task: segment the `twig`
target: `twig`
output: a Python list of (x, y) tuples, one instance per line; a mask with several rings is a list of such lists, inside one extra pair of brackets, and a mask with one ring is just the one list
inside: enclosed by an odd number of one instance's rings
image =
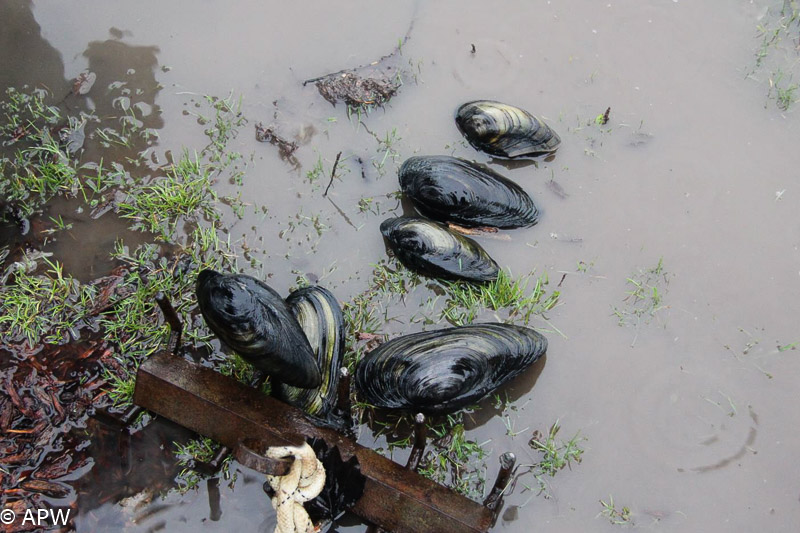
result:
[(324, 193), (323, 192), (323, 197), (326, 197), (329, 190), (333, 182), (338, 163), (342, 152), (340, 151), (337, 155), (334, 163), (333, 166), (331, 174), (330, 181)]

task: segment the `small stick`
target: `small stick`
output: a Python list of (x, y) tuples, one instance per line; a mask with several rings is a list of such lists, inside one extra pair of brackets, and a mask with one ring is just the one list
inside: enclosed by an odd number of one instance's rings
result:
[(339, 160), (342, 153), (341, 150), (337, 155), (333, 166), (331, 174), (330, 181), (324, 193), (323, 192), (323, 197), (326, 197), (329, 190), (333, 182), (333, 181)]
[(601, 120), (601, 124), (604, 125), (608, 123), (610, 116), (611, 107), (608, 107), (603, 116)]

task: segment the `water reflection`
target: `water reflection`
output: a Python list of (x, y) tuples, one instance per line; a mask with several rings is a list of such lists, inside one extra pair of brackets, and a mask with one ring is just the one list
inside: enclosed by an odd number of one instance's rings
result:
[[(171, 422), (161, 419), (155, 420), (141, 430), (130, 433), (128, 429), (102, 423), (90, 418), (87, 429), (91, 439), (87, 453), (94, 459), (94, 467), (75, 483), (78, 495), (77, 507), (84, 520), (90, 522), (95, 521), (94, 527), (107, 520), (125, 520), (115, 512), (104, 518), (105, 512), (92, 512), (104, 504), (121, 502), (124, 513), (132, 517), (139, 514), (160, 493), (175, 487), (174, 480), (180, 469), (175, 460), (172, 442), (187, 440), (191, 432)], [(153, 508), (148, 508), (148, 516), (154, 512)]]
[[(161, 87), (156, 77), (158, 47), (152, 46), (133, 46), (117, 40), (91, 41), (82, 55), (88, 58), (88, 72), (96, 74), (96, 81), (86, 97), (71, 95), (64, 102), (67, 107), (74, 108), (70, 113), (75, 115), (81, 107), (93, 117), (81, 160), (104, 164), (105, 169), (115, 162), (127, 161), (126, 170), (145, 178), (152, 170), (146, 165), (149, 152), (158, 140), (152, 132), (162, 128), (164, 123), (160, 107), (155, 102)], [(112, 210), (114, 197), (113, 193), (106, 193), (104, 200), (90, 210), (84, 212), (81, 201), (56, 199), (49, 208), (56, 213), (63, 213), (62, 218), (73, 225), (72, 229), (60, 233), (47, 248), (64, 266), (65, 270), (81, 281), (87, 281), (108, 274), (116, 264), (110, 255), (116, 241), (121, 238), (131, 248), (149, 239), (146, 234), (128, 229), (128, 222), (117, 217)]]
[(0, 48), (3, 52), (0, 56), (0, 88), (29, 86), (46, 89), (56, 95), (66, 94), (70, 89), (70, 82), (64, 78), (64, 66), (61, 55), (41, 34), (41, 28), (32, 14), (32, 0), (4, 0), (0, 5)]
[[(98, 90), (93, 93), (99, 97), (92, 100), (93, 111), (101, 117), (129, 115), (132, 124), (140, 128), (160, 129), (164, 125), (159, 106), (155, 104), (156, 97), (161, 87), (155, 75), (158, 64), (157, 56), (159, 49), (154, 46), (133, 46), (118, 40), (110, 39), (105, 41), (94, 41), (89, 43), (83, 54), (89, 61), (88, 70), (97, 75), (96, 86)], [(134, 136), (131, 141), (134, 149), (142, 150), (149, 145), (141, 139)]]

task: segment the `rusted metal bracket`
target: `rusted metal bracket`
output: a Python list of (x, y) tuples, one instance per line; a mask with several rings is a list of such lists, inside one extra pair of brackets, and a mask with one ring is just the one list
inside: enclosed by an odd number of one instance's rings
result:
[(420, 463), (423, 456), (427, 441), (427, 428), (425, 416), (421, 413), (416, 413), (414, 421), (414, 442), (405, 467), (417, 472)]
[(134, 397), (135, 403), (196, 432), (209, 437), (234, 450), (239, 461), (278, 474), (285, 465), (263, 463), (263, 450), (269, 446), (297, 445), (309, 437), (321, 439), (330, 447), (338, 447), (344, 461), (356, 455), (366, 481), (363, 495), (351, 510), (360, 517), (386, 530), (398, 533), (436, 532), (484, 533), (491, 527), (494, 511), (468, 499), (378, 454), (331, 429), (317, 427), (299, 410), (212, 370), (191, 363), (166, 351), (153, 356), (141, 364), (138, 372)]
[(489, 494), (484, 501), (484, 505), (493, 512), (492, 524), (493, 526), (501, 507), (502, 509), (504, 495), (512, 475), (516, 461), (515, 455), (510, 452), (506, 452), (501, 455), (499, 459), (501, 467), (493, 487)]

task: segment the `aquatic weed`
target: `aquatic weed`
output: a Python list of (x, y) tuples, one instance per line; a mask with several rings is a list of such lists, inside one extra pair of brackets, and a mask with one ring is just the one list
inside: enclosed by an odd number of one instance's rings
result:
[(558, 471), (571, 466), (573, 462), (580, 463), (584, 451), (578, 444), (585, 439), (578, 432), (568, 441), (557, 439), (557, 435), (561, 428), (558, 419), (549, 429), (546, 437), (536, 430), (529, 442), (529, 446), (535, 451), (541, 452), (542, 457), (536, 464), (536, 469), (544, 475), (555, 476)]
[(78, 328), (83, 325), (94, 297), (94, 287), (80, 285), (73, 277), (64, 275), (62, 265), (42, 257), (42, 261), (50, 268), (44, 274), (37, 275), (30, 272), (37, 267), (34, 260), (31, 265), (17, 264), (11, 265), (12, 271), (4, 273), (3, 279), (12, 278), (13, 282), (4, 284), (0, 288), (0, 330), (9, 343), (17, 343), (26, 342), (30, 348), (41, 343), (60, 344), (77, 335)]
[(173, 241), (178, 222), (182, 219), (196, 219), (204, 217), (210, 220), (219, 220), (220, 216), (216, 209), (217, 195), (213, 188), (209, 167), (201, 161), (196, 153), (192, 157), (185, 151), (182, 158), (168, 169), (166, 177), (159, 179), (152, 184), (128, 189), (126, 199), (118, 204), (120, 216), (134, 221), (134, 226), (160, 235), (164, 241)]
[(422, 461), (419, 471), (420, 474), (452, 489), (457, 492), (475, 500), (480, 500), (484, 496), (486, 477), (486, 465), (484, 460), (488, 454), (484, 447), (491, 441), (481, 443), (468, 439), (463, 421), (463, 412), (449, 415), (442, 421), (430, 423), (428, 427), (434, 438)]
[[(212, 439), (205, 437), (198, 437), (189, 440), (185, 443), (173, 442), (174, 453), (177, 457), (178, 463), (182, 468), (176, 479), (179, 492), (183, 493), (195, 488), (206, 476), (197, 472), (196, 467), (198, 463), (210, 463), (215, 457), (219, 449), (219, 444)], [(224, 479), (231, 479), (230, 467), (233, 455), (229, 454), (221, 463), (219, 473)]]
[(500, 270), (496, 281), (481, 284), (459, 281), (443, 281), (446, 292), (446, 300), (440, 317), (457, 326), (471, 324), (483, 310), (497, 311), (506, 310), (508, 321), (519, 321), (527, 325), (534, 314), (542, 314), (557, 305), (560, 295), (560, 291), (554, 291), (547, 296), (546, 287), (549, 282), (547, 274), (543, 274), (537, 278), (532, 289), (528, 293), (528, 287), (533, 274), (514, 279), (506, 270)]
[(757, 28), (757, 37), (761, 39), (754, 54), (755, 59), (752, 67), (747, 70), (746, 77), (759, 81), (758, 77), (760, 72), (766, 71), (768, 86), (765, 108), (770, 100), (774, 100), (777, 107), (785, 112), (797, 101), (796, 94), (799, 85), (791, 81), (796, 74), (800, 74), (800, 64), (796, 56), (796, 44), (800, 30), (800, 8), (795, 0), (784, 0), (779, 7), (768, 8)]
[(609, 519), (610, 523), (614, 525), (633, 525), (630, 508), (624, 505), (621, 509), (617, 509), (612, 495), (609, 495), (609, 501), (607, 502), (600, 500), (599, 501), (603, 508), (597, 517), (604, 516)]
[(627, 305), (623, 307), (612, 307), (613, 313), (617, 318), (619, 326), (637, 326), (643, 321), (647, 322), (659, 312), (667, 307), (662, 300), (669, 282), (669, 276), (665, 271), (662, 256), (655, 267), (647, 269), (641, 269), (636, 273), (627, 278), (626, 282), (632, 290), (627, 291), (627, 295), (623, 300)]

